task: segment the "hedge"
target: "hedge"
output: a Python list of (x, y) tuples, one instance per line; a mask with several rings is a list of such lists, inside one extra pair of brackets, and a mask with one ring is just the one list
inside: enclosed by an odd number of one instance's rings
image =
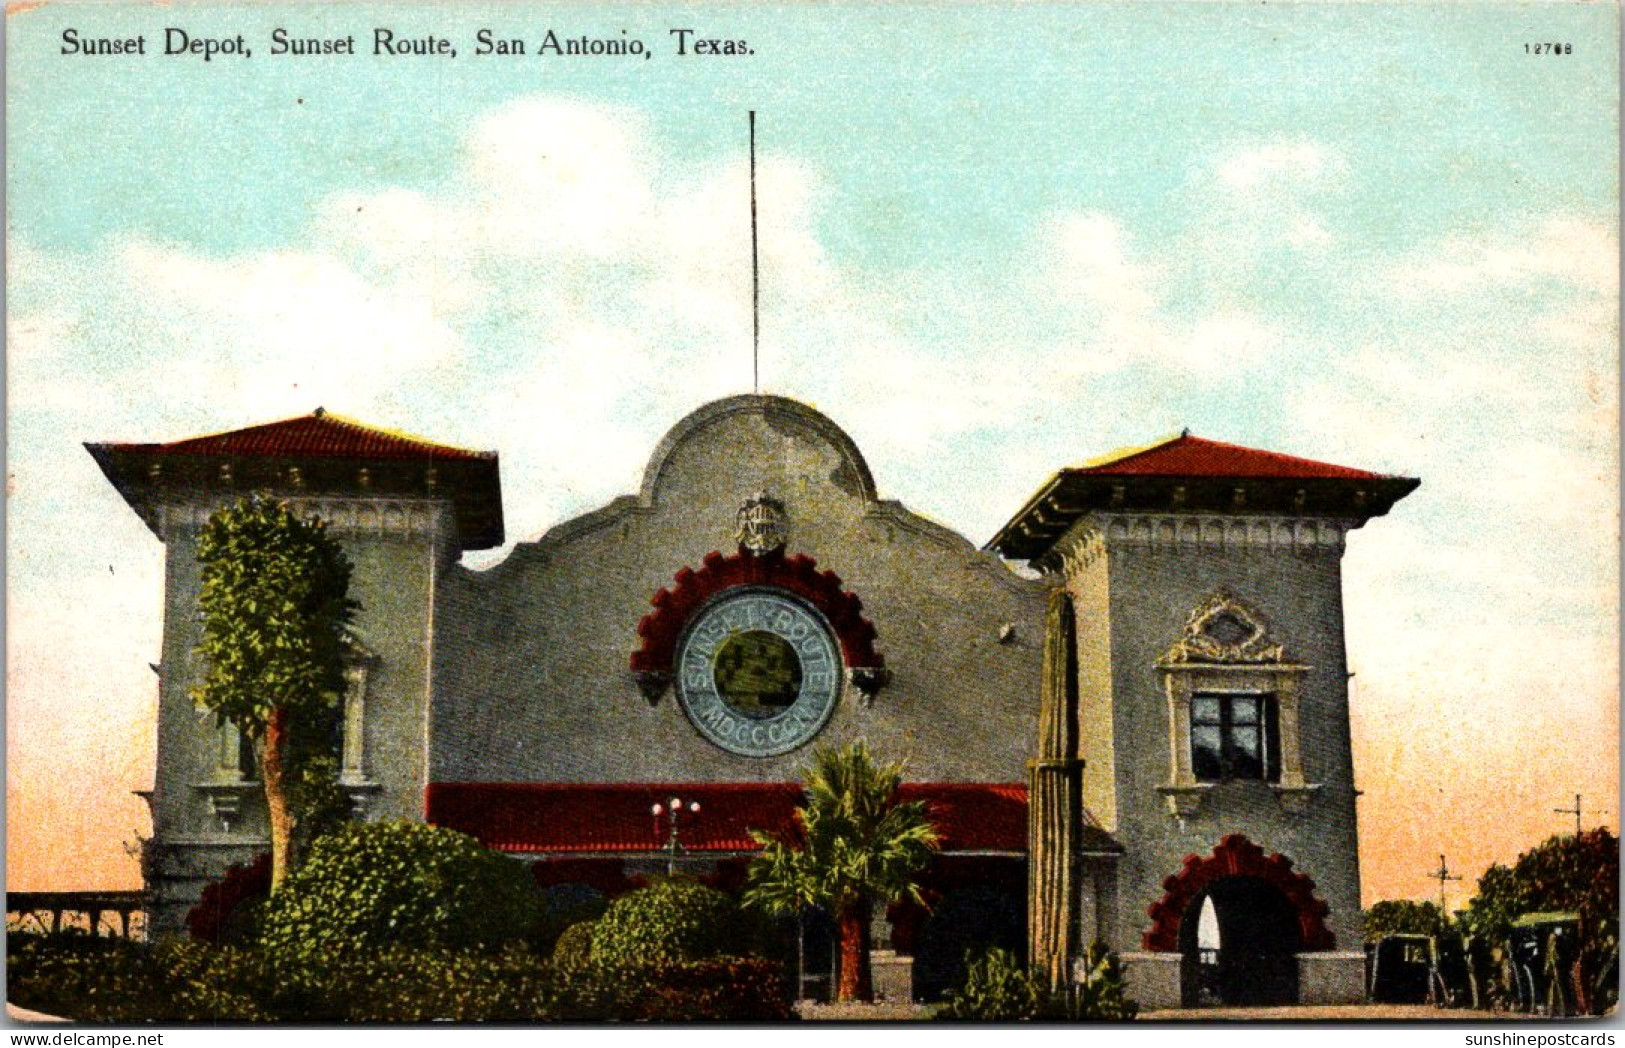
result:
[(368, 948), (452, 949), (495, 948), (532, 935), (540, 915), (540, 903), (529, 874), (520, 862), (489, 849), (468, 835), (419, 823), (387, 822), (349, 825), (314, 842), (304, 863), (272, 894), (264, 909), (260, 942), (269, 955), (296, 977), (302, 969), (329, 965), (337, 954)]

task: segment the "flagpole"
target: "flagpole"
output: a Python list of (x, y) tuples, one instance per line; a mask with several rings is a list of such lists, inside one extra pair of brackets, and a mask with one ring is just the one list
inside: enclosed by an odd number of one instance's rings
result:
[(759, 393), (759, 351), (760, 329), (758, 234), (756, 187), (755, 120), (755, 111), (749, 111), (750, 190), (751, 239), (753, 343), (753, 392)]

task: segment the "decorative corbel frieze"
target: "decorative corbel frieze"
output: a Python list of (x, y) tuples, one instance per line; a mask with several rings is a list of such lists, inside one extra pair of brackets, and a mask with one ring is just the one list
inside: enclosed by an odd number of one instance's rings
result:
[(1070, 578), (1082, 573), (1106, 552), (1104, 532), (1092, 522), (1080, 521), (1072, 526), (1054, 546), (1054, 555), (1059, 561), (1063, 577)]

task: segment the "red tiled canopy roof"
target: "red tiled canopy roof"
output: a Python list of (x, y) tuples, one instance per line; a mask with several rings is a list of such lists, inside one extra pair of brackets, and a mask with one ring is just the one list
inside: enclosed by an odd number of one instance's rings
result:
[(359, 423), (318, 409), (311, 415), (166, 443), (92, 442), (85, 446), (109, 480), (154, 533), (163, 539), (162, 518), (166, 504), (216, 500), (256, 490), (281, 496), (364, 497), (373, 500), (449, 500), (454, 506), (457, 545), (464, 550), (495, 548), (504, 541), (498, 454), (442, 445), (415, 436)]
[(1385, 512), (1419, 485), (1420, 481), (1192, 436), (1188, 431), (1148, 447), (1131, 449), (1055, 473), (986, 545), (1006, 557), (1042, 563), (1058, 540), (1085, 514), (1102, 510), (1111, 512), (1271, 514), (1340, 519), (1356, 525)]
[(251, 457), (408, 459), (413, 460), (480, 460), (494, 457), (494, 453), (473, 451), (435, 443), (418, 437), (368, 425), (327, 413), (319, 408), (310, 415), (219, 433), (159, 444), (120, 443), (106, 446), (119, 451), (169, 455), (229, 455)]
[[(429, 822), (471, 834), (488, 846), (514, 853), (556, 853), (656, 852), (664, 848), (669, 830), (666, 820), (656, 820), (650, 809), (674, 797), (701, 803), (699, 816), (681, 821), (681, 843), (687, 850), (714, 852), (754, 851), (757, 847), (749, 834), (754, 828), (778, 836), (792, 834), (803, 788), (794, 783), (608, 784), (431, 783), (426, 790), (426, 815)], [(924, 800), (941, 837), (943, 852), (1025, 852), (1027, 848), (1027, 788), (1019, 784), (949, 783), (906, 783), (899, 792), (902, 800)]]
[(1187, 432), (1148, 448), (1116, 453), (1096, 462), (1064, 471), (1070, 473), (1109, 476), (1157, 476), (1251, 478), (1286, 478), (1381, 479), (1381, 474), (1193, 436)]

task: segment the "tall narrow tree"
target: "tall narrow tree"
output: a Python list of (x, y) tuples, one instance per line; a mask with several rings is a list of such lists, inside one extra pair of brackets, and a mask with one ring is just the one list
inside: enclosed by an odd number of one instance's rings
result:
[(804, 805), (799, 809), (798, 839), (784, 842), (756, 830), (752, 837), (764, 848), (749, 868), (745, 901), (779, 915), (796, 915), (810, 907), (822, 907), (832, 914), (838, 925), (840, 956), (837, 996), (840, 1001), (866, 1001), (872, 998), (868, 929), (874, 908), (906, 897), (923, 904), (915, 876), (926, 867), (939, 841), (922, 802), (900, 802), (896, 796), (904, 771), (901, 763), (877, 764), (861, 740), (841, 749), (818, 749), (806, 773)]
[(197, 553), (203, 569), (200, 602), (204, 633), (197, 650), (206, 668), (203, 680), (192, 692), (196, 702), (255, 741), (267, 806), (271, 841), (273, 890), (282, 883), (295, 860), (296, 813), (290, 801), (302, 736), (312, 735), (312, 725), (330, 723), (345, 688), (344, 659), (345, 632), (358, 606), (347, 596), (352, 570), (347, 556), (319, 519), (298, 517), (285, 503), (256, 495), (214, 513), (200, 534)]

